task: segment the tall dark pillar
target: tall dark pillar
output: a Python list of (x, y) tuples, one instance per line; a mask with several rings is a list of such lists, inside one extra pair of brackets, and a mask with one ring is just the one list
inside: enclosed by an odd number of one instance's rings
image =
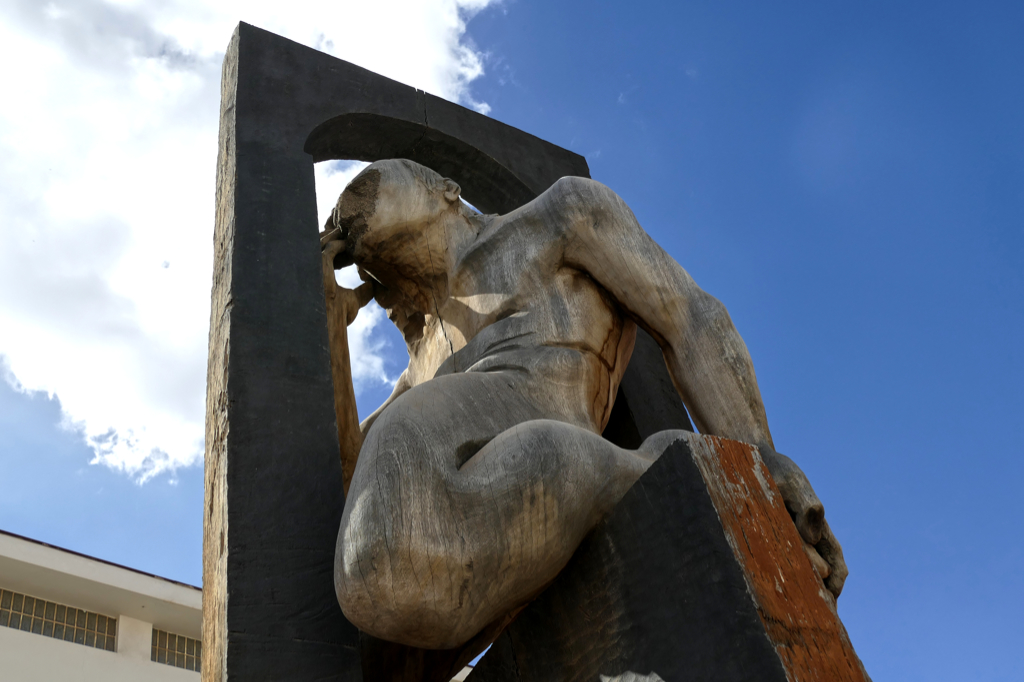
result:
[(343, 498), (320, 266), (313, 163), (320, 160), (409, 158), (459, 181), (468, 200), (487, 212), (507, 212), (535, 197), (563, 175), (590, 175), (584, 158), (472, 111), (243, 23), (233, 35), (224, 60), (216, 206), (215, 254), (208, 370), (204, 534), (204, 680), (361, 680), (359, 634), (342, 616), (334, 595), (332, 569)]

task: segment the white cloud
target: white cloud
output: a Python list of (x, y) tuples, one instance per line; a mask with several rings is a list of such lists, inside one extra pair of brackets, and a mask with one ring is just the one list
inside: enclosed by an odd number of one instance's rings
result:
[[(203, 428), (215, 162), (221, 56), (236, 22), (241, 19), (436, 94), (487, 111), (487, 105), (473, 101), (468, 86), (482, 71), (481, 55), (464, 42), (465, 21), (492, 0), (397, 0), (279, 3), (232, 0), (8, 0), (0, 6), (0, 88), (6, 99), (0, 111), (0, 354), (8, 365), (7, 380), (24, 391), (44, 391), (60, 398), (67, 425), (81, 431), (102, 463), (141, 479), (200, 461)], [(388, 380), (372, 329), (384, 319), (380, 310), (367, 309), (352, 328), (353, 354), (366, 359), (354, 371), (358, 383)], [(356, 168), (318, 163), (316, 174), (322, 202), (331, 203)]]

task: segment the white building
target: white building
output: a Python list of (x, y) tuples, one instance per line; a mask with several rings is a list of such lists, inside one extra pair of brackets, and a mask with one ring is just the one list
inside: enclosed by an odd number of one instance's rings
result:
[(120, 682), (162, 681), (198, 682), (201, 654), (201, 589), (0, 531), (0, 680), (7, 682), (51, 682), (57, 680)]

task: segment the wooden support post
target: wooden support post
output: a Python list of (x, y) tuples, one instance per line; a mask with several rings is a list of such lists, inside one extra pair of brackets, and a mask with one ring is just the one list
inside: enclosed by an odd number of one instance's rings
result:
[(204, 682), (235, 680), (388, 680), (392, 670), (411, 671), (442, 668), (446, 657), (368, 641), (344, 618), (332, 588), (334, 551), (344, 501), (320, 263), (313, 162), (334, 159), (374, 160), (407, 157), (458, 181), (466, 198), (485, 211), (506, 213), (531, 200), (564, 175), (590, 176), (584, 158), (490, 118), (242, 22), (231, 39), (224, 59), (218, 163), (214, 263), (207, 390), (204, 533), (204, 654), (202, 666)]

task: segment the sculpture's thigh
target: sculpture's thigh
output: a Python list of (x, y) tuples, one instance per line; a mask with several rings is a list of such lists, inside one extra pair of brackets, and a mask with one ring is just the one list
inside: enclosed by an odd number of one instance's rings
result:
[(557, 574), (596, 519), (616, 502), (649, 463), (586, 430), (549, 419), (527, 398), (530, 389), (518, 373), (470, 373), (441, 377), (408, 391), (383, 413), (368, 434), (353, 480), (339, 536), (335, 573), (339, 601), (349, 620), (377, 637), (422, 647), (447, 648), (462, 644), (490, 622), (531, 597)]
[(519, 372), (470, 372), (442, 376), (416, 386), (398, 397), (378, 418), (366, 436), (352, 484), (357, 486), (368, 470), (362, 461), (374, 462), (377, 454), (385, 452), (403, 461), (403, 465), (432, 470), (437, 472), (454, 471), (477, 450), (507, 428), (532, 419), (553, 417), (529, 399), (533, 381)]
[[(524, 378), (517, 373), (457, 373), (440, 377), (411, 388), (383, 411), (365, 437), (348, 494), (336, 550), (335, 583), (339, 601), (350, 620), (362, 629), (384, 639), (413, 644), (426, 635), (434, 636), (442, 623), (430, 607), (450, 603), (452, 574), (462, 573), (464, 563), (474, 564), (467, 556), (487, 529), (467, 525), (471, 509), (483, 502), (483, 497), (464, 494), (456, 484), (459, 466), (500, 433), (517, 424), (544, 416), (522, 391)], [(406, 622), (417, 622), (411, 633), (396, 632)], [(461, 582), (454, 584), (457, 605)]]

